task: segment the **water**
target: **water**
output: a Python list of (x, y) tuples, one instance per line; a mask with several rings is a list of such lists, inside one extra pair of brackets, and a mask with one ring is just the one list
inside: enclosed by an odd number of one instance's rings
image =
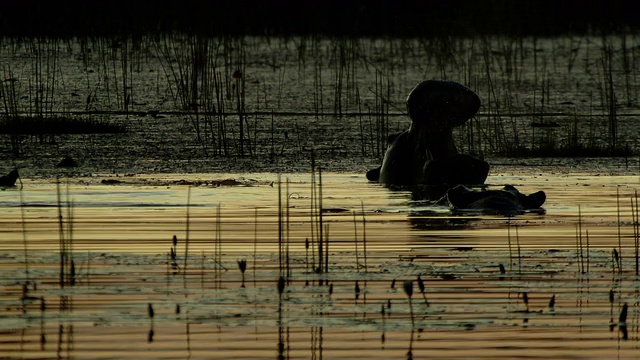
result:
[[(0, 46), (3, 99), (15, 101), (9, 115), (62, 115), (127, 125), (128, 133), (20, 137), (17, 159), (9, 135), (0, 135), (1, 157), (6, 167), (19, 166), (24, 188), (0, 190), (0, 358), (354, 358), (626, 358), (638, 356), (638, 321), (634, 223), (631, 201), (640, 182), (636, 158), (500, 158), (497, 151), (512, 146), (610, 146), (613, 131), (618, 145), (637, 149), (637, 76), (632, 70), (640, 57), (636, 37), (525, 39), (518, 41), (506, 38), (433, 40), (272, 38), (211, 39), (195, 94), (177, 84), (193, 78), (174, 74), (196, 64), (190, 37), (174, 35), (139, 39), (5, 40)], [(512, 218), (474, 214), (453, 215), (448, 208), (412, 200), (409, 192), (394, 192), (364, 179), (366, 169), (380, 164), (386, 134), (408, 128), (403, 102), (412, 86), (427, 77), (463, 81), (481, 95), (481, 114), (455, 134), (460, 151), (485, 154), (492, 167), (487, 183), (496, 187), (511, 183), (526, 193), (543, 190), (547, 193), (546, 214), (530, 213)], [(323, 233), (329, 240), (329, 272), (318, 273), (318, 216), (311, 209), (310, 150), (323, 172)], [(279, 226), (277, 173), (283, 173), (282, 205), (289, 220)], [(245, 115), (245, 157), (240, 156), (238, 105)], [(72, 170), (54, 168), (64, 155), (72, 155), (81, 165)], [(610, 79), (615, 85), (617, 128), (611, 123)], [(278, 293), (277, 281), (287, 263), (290, 271), (282, 295)], [(533, 129), (531, 122), (558, 122), (559, 128)], [(60, 263), (69, 275), (71, 258), (77, 274), (60, 281)], [(628, 306), (627, 325), (617, 323), (625, 302)], [(402, 285), (409, 279), (413, 286), (411, 305)], [(203, 79), (215, 72), (221, 90)], [(173, 235), (178, 238), (175, 261), (170, 256)], [(238, 260), (246, 260), (244, 287)], [(418, 288), (418, 276), (424, 281), (425, 294)], [(121, 181), (112, 185), (101, 184), (102, 179)], [(619, 264), (613, 255), (614, 247), (623, 260)], [(55, 177), (63, 178), (58, 192)]]
[[(412, 357), (462, 358), (475, 357), (510, 358), (625, 358), (637, 355), (637, 279), (635, 274), (633, 225), (630, 200), (640, 180), (633, 174), (572, 173), (539, 168), (522, 170), (514, 167), (497, 167), (486, 182), (496, 186), (510, 182), (526, 193), (543, 189), (547, 192), (546, 214), (525, 214), (510, 220), (500, 216), (452, 215), (447, 208), (412, 201), (407, 192), (392, 192), (376, 184), (368, 183), (361, 174), (323, 173), (323, 207), (347, 210), (323, 214), (329, 239), (329, 273), (314, 273), (310, 263), (319, 261), (305, 249), (305, 238), (311, 238), (310, 175), (292, 174), (282, 177), (289, 180), (289, 223), (282, 228), (285, 240), (288, 233), (290, 276), (281, 297), (277, 290), (279, 270), (276, 175), (267, 173), (211, 175), (140, 175), (120, 178), (122, 184), (102, 185), (99, 177), (71, 179), (61, 185), (62, 198), (73, 201), (72, 252), (77, 274), (75, 286), (59, 287), (59, 232), (56, 185), (48, 179), (25, 179), (23, 193), (25, 224), (21, 222), (20, 193), (16, 188), (0, 192), (0, 201), (5, 209), (2, 224), (0, 353), (11, 358), (271, 358), (281, 356), (287, 358), (405, 358)], [(169, 268), (172, 235), (178, 235), (177, 270)], [(180, 185), (185, 181), (201, 185), (235, 177), (241, 186)], [(619, 231), (622, 245), (622, 273), (615, 268), (611, 250), (618, 249)], [(29, 288), (24, 301), (21, 284), (27, 281), (23, 242), (27, 239)], [(617, 324), (623, 303), (629, 304), (626, 333)], [(187, 211), (189, 215), (189, 246), (186, 272), (184, 266)], [(402, 288), (404, 280), (413, 280), (412, 305)], [(247, 260), (244, 285), (236, 262), (241, 259)], [(577, 224), (581, 224), (582, 246), (576, 245)], [(418, 275), (425, 283), (424, 298), (418, 287)], [(152, 320), (147, 312), (149, 303), (155, 311)], [(555, 307), (549, 308), (549, 301), (555, 294)], [(186, 207), (188, 190), (191, 194), (190, 207)], [(363, 237), (366, 231), (366, 268)]]

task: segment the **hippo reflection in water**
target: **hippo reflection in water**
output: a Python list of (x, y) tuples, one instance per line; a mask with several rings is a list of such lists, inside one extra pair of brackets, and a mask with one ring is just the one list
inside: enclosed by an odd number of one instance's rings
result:
[(382, 166), (367, 172), (367, 179), (392, 186), (431, 185), (483, 184), (489, 172), (489, 163), (472, 156), (458, 153), (453, 137), (453, 128), (460, 126), (476, 114), (480, 106), (480, 100), (477, 94), (462, 84), (451, 81), (428, 80), (420, 83), (411, 91), (407, 99), (407, 109), (412, 122), (410, 129), (389, 138), (389, 145), (384, 157)]
[(449, 202), (455, 210), (470, 206), (477, 209), (483, 206), (488, 210), (499, 212), (516, 212), (540, 207), (546, 199), (544, 192), (540, 191), (528, 196), (521, 193), (512, 186), (508, 186), (501, 190), (477, 191), (470, 190), (465, 187), (454, 188), (458, 185), (483, 185), (489, 173), (489, 163), (470, 155), (458, 153), (453, 137), (453, 129), (464, 124), (477, 113), (480, 107), (480, 100), (477, 94), (467, 87), (457, 82), (449, 81), (428, 80), (420, 83), (412, 89), (407, 99), (407, 110), (412, 122), (408, 130), (388, 137), (389, 144), (381, 166), (367, 172), (367, 178), (371, 181), (377, 181), (391, 187), (411, 188), (414, 198), (435, 200), (441, 198), (450, 188)]

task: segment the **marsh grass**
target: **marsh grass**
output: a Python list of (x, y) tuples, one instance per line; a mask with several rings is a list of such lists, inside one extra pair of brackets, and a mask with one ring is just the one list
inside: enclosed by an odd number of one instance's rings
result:
[[(383, 158), (389, 134), (408, 128), (403, 102), (411, 86), (424, 77), (463, 81), (478, 93), (484, 103), (480, 113), (455, 133), (460, 150), (481, 157), (494, 155), (520, 157), (591, 156), (628, 156), (637, 152), (638, 145), (622, 124), (637, 111), (638, 78), (633, 71), (639, 59), (630, 32), (597, 37), (583, 35), (552, 39), (536, 37), (482, 36), (467, 38), (445, 37), (417, 39), (379, 39), (308, 36), (285, 38), (234, 36), (210, 36), (194, 33), (165, 33), (153, 36), (88, 37), (65, 41), (53, 39), (23, 41), (6, 38), (1, 52), (11, 60), (21, 60), (25, 51), (30, 68), (26, 71), (9, 62), (2, 67), (1, 100), (4, 106), (3, 127), (11, 139), (14, 154), (21, 154), (26, 134), (43, 138), (48, 133), (120, 133), (128, 129), (111, 118), (134, 115), (170, 116), (191, 126), (193, 136), (204, 157), (246, 157), (256, 161), (267, 157), (272, 163), (292, 156), (298, 160), (306, 149), (325, 147), (324, 152), (337, 152), (366, 160)], [(349, 122), (356, 137), (349, 146), (311, 137), (303, 131), (308, 121)], [(67, 54), (77, 52), (76, 61), (84, 67), (81, 76), (86, 85), (72, 83), (73, 73), (68, 71)], [(86, 120), (61, 120), (76, 117)], [(532, 122), (546, 127), (531, 127)], [(406, 70), (418, 66), (418, 72)], [(572, 77), (585, 80), (574, 83)], [(145, 75), (146, 67), (153, 75)], [(100, 113), (103, 120), (93, 118)]]

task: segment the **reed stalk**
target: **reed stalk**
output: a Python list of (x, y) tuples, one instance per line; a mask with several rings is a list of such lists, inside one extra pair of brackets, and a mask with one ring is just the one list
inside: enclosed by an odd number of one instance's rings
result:
[(257, 255), (258, 231), (258, 208), (255, 208), (254, 223), (254, 236), (253, 257), (253, 264), (252, 268), (253, 276), (252, 274), (253, 279), (254, 287), (256, 286), (256, 259)]
[(290, 205), (289, 178), (287, 178), (286, 183), (286, 203), (285, 216), (286, 224), (285, 228), (286, 230), (285, 243), (286, 241), (285, 249), (285, 253), (286, 273), (288, 281), (290, 281), (292, 275), (290, 259)]
[(359, 259), (358, 246), (357, 225), (356, 213), (354, 209), (352, 212), (353, 217), (354, 233), (354, 246), (355, 250), (356, 266), (356, 271), (359, 272), (360, 268)]
[(322, 201), (323, 203), (322, 182), (322, 168), (318, 166), (318, 183), (317, 208), (318, 222), (317, 220), (318, 232), (318, 256), (319, 272), (323, 272), (323, 264), (325, 264), (324, 268), (327, 269), (329, 264), (326, 264), (326, 259), (327, 258), (323, 259), (323, 244), (324, 240), (323, 229), (324, 228), (323, 221), (323, 208)]
[(26, 225), (24, 196), (22, 186), (19, 190), (20, 202), (20, 208), (22, 228), (22, 233), (23, 251), (25, 271), (25, 283), (28, 284), (30, 283), (29, 262), (28, 247), (27, 236), (27, 232)]
[(617, 222), (617, 232), (618, 248), (617, 252), (619, 261), (618, 262), (618, 272), (622, 274), (622, 257), (623, 255), (621, 242), (622, 244), (621, 235), (621, 218), (620, 199), (619, 188), (616, 188), (616, 200)]
[(329, 272), (329, 241), (330, 243), (329, 236), (329, 223), (324, 226), (326, 227), (325, 232), (325, 244), (324, 251), (325, 249), (324, 261), (325, 267), (324, 272), (327, 273)]
[(514, 223), (516, 242), (518, 261), (518, 271), (520, 275), (522, 271), (522, 262), (521, 247), (519, 238), (519, 234), (518, 227), (517, 223)]
[(579, 204), (578, 209), (578, 220), (577, 229), (578, 235), (577, 233), (578, 251), (579, 256), (580, 272), (581, 274), (585, 274), (585, 264), (583, 248), (584, 248), (583, 242), (582, 231), (582, 224), (581, 207)]
[(510, 273), (512, 271), (513, 261), (512, 243), (511, 240), (511, 224), (512, 218), (513, 217), (509, 216), (507, 222), (507, 238), (508, 242), (509, 258), (509, 269)]
[(279, 173), (277, 178), (278, 188), (278, 247), (278, 262), (279, 276), (283, 278), (283, 221), (282, 198), (282, 189), (281, 176)]
[[(634, 205), (634, 199), (633, 197), (630, 198), (631, 212), (633, 230), (633, 243), (635, 262), (636, 276), (638, 273), (638, 245), (637, 247), (639, 237), (638, 220), (638, 214), (637, 209)], [(636, 194), (637, 197), (637, 191)]]
[(411, 280), (408, 280), (404, 281), (403, 286), (404, 291), (407, 296), (409, 304), (410, 310), (410, 314), (412, 327), (412, 331), (415, 326), (413, 309), (412, 305), (413, 285), (413, 281)]
[(421, 293), (425, 303), (425, 306), (429, 307), (430, 305), (426, 295), (426, 290), (425, 285), (423, 281), (419, 275), (417, 279), (418, 287)]
[[(188, 263), (189, 241), (189, 237), (190, 233), (189, 229), (190, 223), (190, 208), (191, 188), (189, 185), (187, 193), (187, 201), (185, 231), (185, 255), (183, 269), (183, 274), (186, 280), (187, 267)], [(186, 287), (186, 282), (185, 285)]]
[(367, 256), (367, 248), (366, 227), (366, 221), (364, 208), (363, 201), (361, 200), (362, 222), (362, 235), (363, 247), (364, 267), (365, 273), (368, 273)]

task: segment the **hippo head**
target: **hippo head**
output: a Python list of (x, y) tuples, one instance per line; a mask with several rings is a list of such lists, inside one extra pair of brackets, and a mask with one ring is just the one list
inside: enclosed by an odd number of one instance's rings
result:
[(428, 80), (420, 83), (412, 89), (407, 99), (407, 109), (413, 123), (428, 128), (429, 130), (448, 129), (462, 125), (470, 118), (476, 114), (480, 106), (480, 99), (477, 94), (467, 87), (457, 82), (451, 81)]
[(409, 129), (389, 138), (389, 144), (381, 166), (366, 173), (369, 180), (397, 186), (432, 185), (472, 184), (483, 183), (487, 176), (489, 169), (488, 163), (468, 155), (459, 154), (453, 137), (453, 128), (462, 125), (476, 114), (480, 106), (480, 100), (477, 94), (462, 84), (451, 81), (428, 80), (420, 83), (412, 89), (407, 99), (407, 109), (412, 122)]
[(446, 198), (451, 207), (455, 210), (477, 210), (484, 213), (501, 214), (514, 214), (521, 213), (527, 210), (533, 210), (538, 209), (543, 205), (546, 200), (546, 195), (543, 190), (527, 195), (520, 192), (513, 185), (506, 185), (503, 189), (497, 190), (472, 190), (462, 185), (457, 185), (447, 191)]

